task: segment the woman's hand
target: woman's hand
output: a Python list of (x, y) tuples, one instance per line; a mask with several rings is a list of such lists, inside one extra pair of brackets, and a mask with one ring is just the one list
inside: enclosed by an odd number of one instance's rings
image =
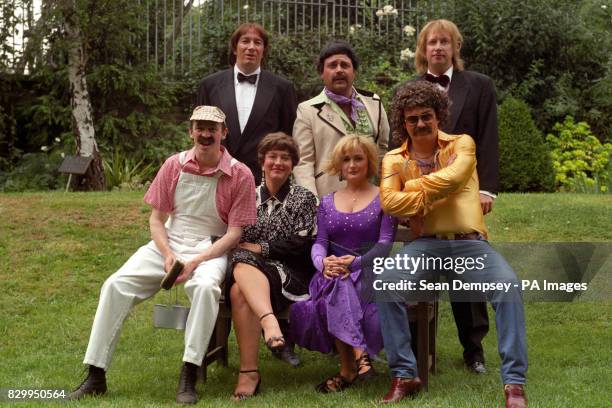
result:
[(325, 278), (330, 279), (341, 277), (341, 279), (345, 279), (349, 275), (350, 271), (349, 272), (347, 261), (345, 257), (337, 257), (332, 255), (323, 259), (323, 265), (324, 267), (322, 272)]
[(248, 250), (255, 253), (260, 254), (262, 253), (262, 249), (260, 244), (250, 243), (248, 242), (238, 243), (238, 247), (244, 249)]

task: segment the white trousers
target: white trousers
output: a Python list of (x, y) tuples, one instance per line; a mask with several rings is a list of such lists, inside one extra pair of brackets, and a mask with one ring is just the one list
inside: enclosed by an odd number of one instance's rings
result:
[[(102, 287), (98, 306), (92, 328), (84, 363), (107, 370), (117, 343), (123, 323), (133, 306), (151, 297), (159, 291), (161, 281), (165, 275), (164, 268), (164, 258), (153, 241), (139, 248), (121, 268), (107, 279)], [(226, 255), (201, 263), (195, 270), (191, 277), (184, 285), (186, 293), (191, 303), (191, 307), (186, 324), (185, 335), (185, 348), (182, 361), (201, 365), (213, 331), (218, 313), (221, 290), (220, 286), (224, 279), (227, 263)], [(211, 245), (210, 239), (206, 239), (195, 246), (184, 245), (175, 239), (170, 239), (170, 246), (179, 259), (187, 261)]]

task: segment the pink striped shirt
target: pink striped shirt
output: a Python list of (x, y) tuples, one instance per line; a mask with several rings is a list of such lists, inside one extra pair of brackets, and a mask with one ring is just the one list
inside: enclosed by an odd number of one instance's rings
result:
[[(256, 198), (254, 178), (249, 168), (240, 161), (231, 166), (232, 158), (225, 148), (221, 146), (222, 156), (216, 168), (201, 169), (195, 157), (195, 152), (193, 148), (186, 153), (185, 160), (182, 171), (192, 174), (211, 177), (219, 170), (223, 173), (219, 178), (216, 193), (216, 203), (218, 213), (224, 223), (231, 227), (242, 227), (256, 223)], [(160, 211), (171, 214), (174, 210), (174, 195), (181, 171), (181, 166), (178, 153), (167, 159), (160, 169), (144, 197), (145, 202)]]

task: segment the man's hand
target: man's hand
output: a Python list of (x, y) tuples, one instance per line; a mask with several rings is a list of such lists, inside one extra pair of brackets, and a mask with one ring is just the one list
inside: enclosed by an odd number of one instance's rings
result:
[(200, 263), (199, 261), (192, 259), (184, 264), (184, 267), (181, 273), (177, 278), (175, 282), (175, 284), (179, 284), (183, 283), (190, 277), (192, 273), (197, 267)]
[(480, 202), (483, 214), (484, 215), (488, 214), (492, 209), (493, 205), (493, 201), (494, 201), (492, 197), (486, 194), (480, 193)]
[(414, 215), (416, 216), (411, 216), (409, 219), (409, 224), (411, 233), (411, 237), (413, 240), (417, 239), (422, 236), (424, 228), (424, 222), (423, 217)]
[(176, 257), (174, 253), (170, 252), (165, 258), (164, 263), (164, 270), (167, 274), (170, 271), (173, 265), (177, 258)]
[(255, 253), (260, 254), (262, 253), (262, 249), (260, 244), (251, 243), (247, 242), (244, 242), (237, 245), (239, 246), (237, 247), (248, 250)]

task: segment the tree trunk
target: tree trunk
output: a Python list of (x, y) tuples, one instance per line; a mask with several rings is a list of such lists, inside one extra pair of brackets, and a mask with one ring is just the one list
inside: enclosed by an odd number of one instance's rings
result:
[(95, 138), (95, 130), (93, 125), (92, 110), (88, 92), (85, 72), (86, 58), (74, 3), (69, 1), (68, 6), (64, 8), (65, 12), (64, 28), (68, 45), (68, 71), (70, 87), (73, 129), (76, 137), (77, 155), (94, 158), (85, 175), (77, 177), (75, 184), (77, 190), (106, 190), (106, 185), (103, 166)]

